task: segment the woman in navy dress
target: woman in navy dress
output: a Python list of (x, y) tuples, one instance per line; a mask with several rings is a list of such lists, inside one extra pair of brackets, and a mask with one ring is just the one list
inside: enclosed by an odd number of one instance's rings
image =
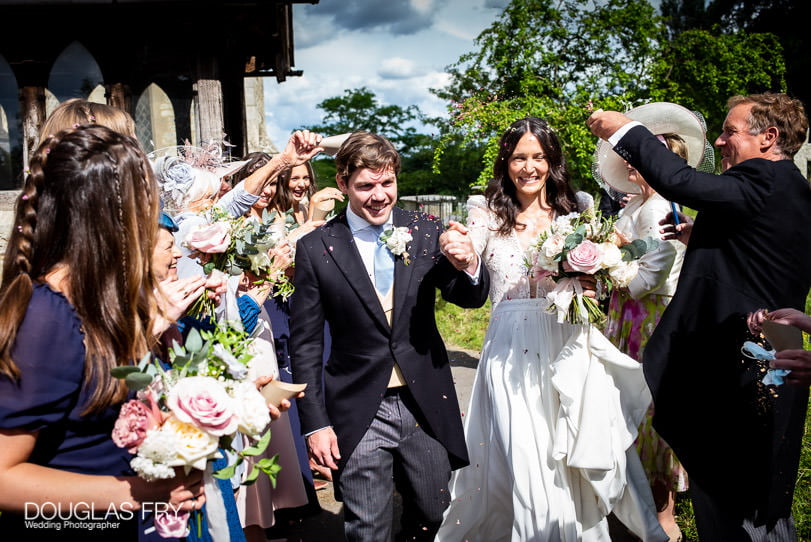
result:
[(116, 447), (110, 436), (120, 407), (128, 392), (122, 382), (110, 376), (110, 369), (139, 359), (152, 347), (156, 281), (149, 263), (158, 228), (158, 195), (150, 167), (136, 141), (99, 125), (60, 133), (47, 139), (35, 153), (20, 197), (5, 259), (0, 296), (0, 528), (8, 540), (69, 539), (137, 540), (140, 517), (165, 504), (180, 510), (198, 509), (204, 502), (200, 470), (186, 475), (180, 469), (172, 479), (149, 482), (130, 474), (128, 450)]

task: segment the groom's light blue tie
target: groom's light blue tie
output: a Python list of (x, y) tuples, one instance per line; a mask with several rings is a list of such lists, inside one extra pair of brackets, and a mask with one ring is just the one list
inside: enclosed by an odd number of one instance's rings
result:
[(379, 237), (384, 230), (384, 225), (380, 225), (371, 227), (377, 236), (374, 257), (374, 274), (375, 286), (382, 296), (386, 296), (393, 285), (394, 265), (394, 259), (393, 255), (384, 242), (381, 241)]

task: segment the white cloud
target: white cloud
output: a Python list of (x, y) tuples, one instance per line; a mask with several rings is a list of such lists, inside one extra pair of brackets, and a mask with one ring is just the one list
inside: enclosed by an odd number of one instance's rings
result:
[(291, 77), (281, 84), (270, 78), (265, 78), (265, 100), (269, 134), (277, 146), (283, 145), (293, 130), (305, 125), (320, 124), (321, 112), (316, 105), (327, 98), (342, 95), (345, 90), (365, 87), (374, 92), (380, 102), (405, 107), (416, 105), (428, 116), (444, 116), (446, 104), (432, 95), (428, 89), (443, 87), (449, 82), (444, 70), (464, 53), (474, 50), (473, 40), (496, 19), (500, 12), (487, 6), (504, 0), (323, 0), (317, 5), (294, 5), (295, 68), (304, 70), (303, 77)]
[(380, 67), (377, 72), (380, 77), (384, 79), (406, 79), (421, 75), (420, 71), (413, 60), (398, 57), (384, 59)]

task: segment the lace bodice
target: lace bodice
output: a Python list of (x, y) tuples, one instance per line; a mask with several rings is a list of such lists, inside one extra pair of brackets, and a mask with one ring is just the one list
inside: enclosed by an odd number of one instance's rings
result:
[[(538, 291), (533, 294), (524, 259), (524, 251), (514, 230), (507, 236), (497, 234), (498, 224), (496, 215), (488, 209), (485, 198), (479, 195), (470, 197), (467, 203), (468, 217), (467, 224), (476, 251), (487, 268), (490, 276), (490, 299), (493, 307), (503, 299), (526, 299), (544, 293), (554, 285), (553, 281), (547, 277), (546, 282), (538, 285)], [(594, 201), (592, 196), (584, 192), (576, 193), (579, 212), (594, 206)]]

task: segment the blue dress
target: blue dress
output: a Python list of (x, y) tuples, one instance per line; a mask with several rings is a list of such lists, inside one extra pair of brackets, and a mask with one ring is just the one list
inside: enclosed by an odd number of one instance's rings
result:
[[(132, 455), (112, 442), (111, 433), (121, 405), (116, 403), (98, 414), (81, 415), (90, 394), (82, 387), (85, 358), (85, 350), (79, 317), (66, 298), (43, 284), (36, 284), (12, 352), (12, 357), (22, 373), (18, 382), (0, 374), (0, 429), (18, 429), (39, 434), (28, 462), (50, 468), (90, 475), (132, 475), (129, 464)], [(0, 516), (0, 531), (7, 540), (94, 539), (123, 541), (138, 539), (139, 512), (123, 511), (107, 515), (107, 510), (94, 510), (94, 517), (107, 519), (83, 520), (97, 525), (92, 529), (85, 525), (72, 526), (71, 511), (62, 506), (61, 511), (64, 521), (58, 517), (50, 521), (41, 521), (37, 526), (26, 528), (24, 516), (3, 512)], [(42, 517), (53, 516), (54, 507), (43, 511)], [(29, 519), (36, 514), (32, 507)]]

